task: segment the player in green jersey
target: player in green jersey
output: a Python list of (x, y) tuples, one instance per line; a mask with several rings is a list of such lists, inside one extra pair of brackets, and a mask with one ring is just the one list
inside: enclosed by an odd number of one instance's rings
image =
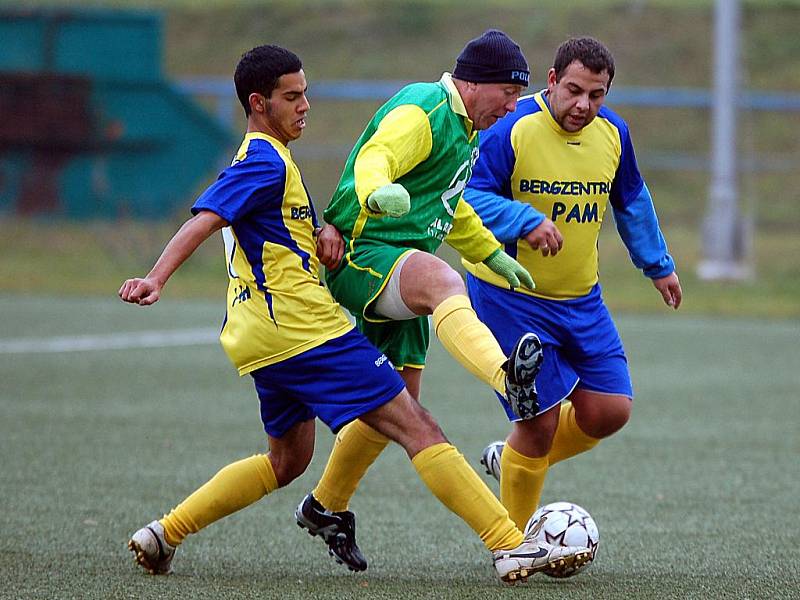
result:
[[(506, 372), (507, 357), (489, 330), (479, 321), (469, 301), (461, 275), (432, 253), (445, 241), (467, 260), (482, 264), (504, 278), (510, 288), (535, 286), (528, 272), (502, 250), (500, 244), (461, 195), (478, 157), (478, 133), (515, 109), (518, 98), (528, 84), (529, 68), (519, 46), (501, 31), (490, 30), (468, 43), (458, 58), (453, 74), (445, 73), (437, 83), (414, 83), (402, 89), (376, 112), (352, 150), (338, 186), (324, 216), (344, 237), (343, 257), (336, 253), (322, 259), (329, 268), (326, 281), (335, 298), (355, 316), (359, 329), (389, 358), (404, 380), (409, 391), (418, 400), (430, 333), (428, 315), (433, 315), (434, 331), (448, 351), (468, 370), (502, 394), (523, 414), (535, 409), (536, 397), (534, 382), (541, 360), (541, 346), (535, 334), (522, 335), (509, 356), (517, 367)], [(362, 421), (355, 421), (341, 431), (320, 483), (298, 506), (297, 521), (313, 534), (321, 534), (335, 555), (353, 569), (366, 569), (366, 562), (355, 543), (354, 531), (327, 527), (326, 515), (344, 512), (363, 474), (389, 441)]]

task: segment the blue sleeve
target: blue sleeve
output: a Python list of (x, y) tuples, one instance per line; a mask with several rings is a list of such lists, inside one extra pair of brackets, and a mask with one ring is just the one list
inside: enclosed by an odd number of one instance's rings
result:
[(544, 215), (527, 204), (513, 200), (511, 185), (511, 179), (516, 158), (510, 139), (513, 125), (507, 127), (502, 119), (491, 128), (481, 133), (479, 157), (473, 169), (473, 173), (464, 193), (464, 198), (470, 203), (485, 225), (502, 244), (513, 243), (537, 227), (545, 219)]
[(273, 157), (263, 151), (232, 165), (223, 171), (218, 178), (196, 201), (191, 210), (194, 215), (203, 210), (209, 210), (217, 214), (229, 223), (234, 223), (256, 209), (273, 207), (282, 205), (285, 190), (286, 174), (286, 165), (276, 152)]
[(643, 180), (639, 171), (628, 127), (626, 123), (615, 113), (601, 109), (601, 114), (615, 126), (619, 132), (621, 147), (620, 161), (610, 190), (610, 202), (615, 209), (624, 208), (628, 203), (636, 201), (644, 184)]
[(613, 212), (617, 229), (627, 249), (634, 265), (643, 271), (646, 276), (652, 279), (664, 277), (672, 273), (675, 269), (674, 261), (668, 253), (666, 242), (660, 230), (656, 214), (650, 193), (646, 185), (642, 183), (641, 189), (638, 195), (620, 208), (612, 203)]
[(668, 253), (666, 243), (659, 226), (651, 195), (639, 171), (629, 131), (626, 123), (613, 112), (604, 110), (603, 115), (616, 126), (620, 134), (621, 148), (620, 162), (611, 187), (610, 200), (617, 229), (628, 251), (634, 265), (643, 271), (646, 276), (653, 279), (667, 276), (675, 270), (674, 261)]

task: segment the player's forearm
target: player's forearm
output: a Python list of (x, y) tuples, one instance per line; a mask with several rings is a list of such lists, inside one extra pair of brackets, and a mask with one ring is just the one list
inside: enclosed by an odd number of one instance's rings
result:
[(464, 258), (472, 263), (481, 262), (502, 246), (489, 229), (485, 227), (480, 218), (469, 203), (462, 197), (457, 205), (453, 222), (453, 226), (445, 241), (452, 247)]
[(675, 268), (673, 259), (668, 253), (667, 245), (659, 226), (658, 221), (649, 191), (644, 184), (642, 190), (636, 199), (624, 207), (613, 207), (617, 229), (628, 251), (632, 261), (637, 268), (642, 269), (646, 276), (652, 278), (663, 277), (673, 272)]
[(544, 221), (545, 215), (529, 205), (497, 194), (468, 186), (465, 190), (464, 197), (477, 213), (483, 223), (502, 244), (514, 243), (531, 231)]
[(361, 205), (366, 207), (366, 201), (370, 194), (379, 188), (394, 182), (429, 157), (432, 147), (432, 131), (426, 114), (420, 107), (413, 105), (404, 105), (395, 108), (383, 118), (377, 129), (361, 149), (354, 164), (355, 187), (357, 196)]
[(162, 287), (174, 273), (193, 253), (204, 241), (214, 233), (227, 225), (226, 221), (210, 211), (202, 211), (184, 223), (178, 231), (167, 244), (159, 258), (146, 277), (155, 281)]
[(393, 182), (394, 174), (396, 170), (393, 165), (394, 161), (392, 156), (375, 148), (372, 148), (359, 154), (354, 166), (355, 186), (356, 194), (361, 205), (368, 208), (367, 199), (374, 191)]

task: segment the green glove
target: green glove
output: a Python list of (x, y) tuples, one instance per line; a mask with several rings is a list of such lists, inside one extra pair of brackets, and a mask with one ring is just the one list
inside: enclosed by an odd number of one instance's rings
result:
[(522, 285), (531, 290), (535, 288), (535, 284), (531, 276), (527, 270), (514, 259), (499, 248), (482, 262), (491, 270), (506, 279), (506, 280), (513, 289)]
[(393, 183), (382, 186), (371, 193), (367, 199), (367, 206), (374, 211), (390, 217), (401, 217), (408, 213), (410, 209), (410, 197), (406, 189), (400, 184)]

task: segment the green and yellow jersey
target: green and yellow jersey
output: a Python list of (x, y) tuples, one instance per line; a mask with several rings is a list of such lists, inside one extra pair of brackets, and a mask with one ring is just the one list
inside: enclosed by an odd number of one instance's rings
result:
[[(330, 204), (324, 213), (325, 219), (345, 235), (350, 245), (360, 239), (374, 240), (434, 253), (444, 240), (470, 261), (480, 262), (501, 246), (483, 225), (471, 206), (463, 200), (462, 194), (478, 156), (478, 137), (451, 76), (446, 72), (438, 82), (412, 84), (404, 88), (377, 111), (358, 140), (347, 161), (341, 178)], [(367, 198), (374, 190), (390, 183), (400, 183), (408, 192), (412, 201), (409, 213), (399, 218), (382, 217), (367, 207)]]

